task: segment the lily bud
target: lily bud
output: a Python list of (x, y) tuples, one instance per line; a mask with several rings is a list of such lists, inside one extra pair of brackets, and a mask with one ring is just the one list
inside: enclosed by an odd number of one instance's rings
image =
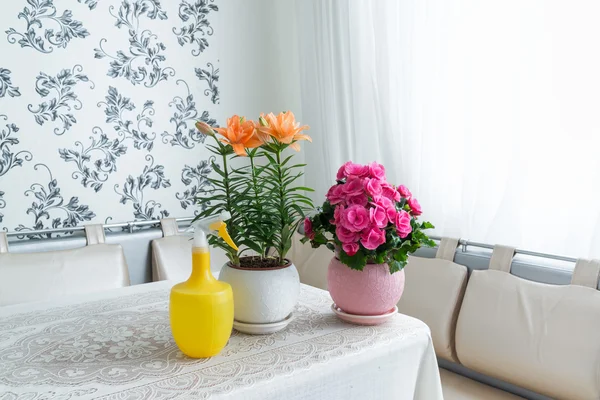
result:
[(212, 136), (216, 136), (212, 127), (206, 123), (202, 121), (197, 121), (195, 124), (196, 128), (202, 133), (206, 135)]
[(266, 120), (262, 115), (261, 117), (260, 115), (259, 120), (260, 125), (264, 127), (269, 126), (268, 122)]

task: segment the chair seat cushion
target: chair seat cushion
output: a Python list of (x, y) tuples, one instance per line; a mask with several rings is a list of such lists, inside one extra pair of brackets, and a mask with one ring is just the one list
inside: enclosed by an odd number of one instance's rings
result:
[(302, 283), (325, 290), (327, 290), (327, 273), (329, 264), (333, 256), (333, 252), (328, 249), (324, 246), (315, 249), (311, 247), (310, 243), (301, 243), (300, 240), (304, 237), (300, 233), (295, 233), (292, 240), (292, 247), (287, 256), (295, 265), (298, 271)]
[[(153, 281), (170, 280), (177, 282), (186, 281), (190, 276), (192, 269), (192, 242), (189, 236), (177, 235), (160, 238), (152, 241), (152, 269)], [(210, 248), (210, 258), (211, 270), (216, 278), (219, 276), (219, 272), (228, 259), (223, 250), (219, 248)]]
[(456, 351), (461, 364), (469, 369), (552, 398), (564, 400), (583, 400), (600, 399), (600, 291), (587, 287), (572, 285), (552, 285), (529, 281), (502, 271), (493, 270), (473, 271), (470, 277), (460, 312), (456, 330)]
[(126, 260), (121, 245), (113, 244), (95, 244), (80, 248), (48, 252), (28, 253), (0, 253), (0, 306), (36, 301), (50, 300), (64, 296), (101, 291), (129, 286), (130, 282)]
[(444, 369), (440, 368), (440, 376), (442, 384), (443, 395), (445, 400), (479, 400), (483, 399), (488, 400), (517, 400), (523, 398), (487, 385)]
[(466, 267), (444, 259), (431, 259), (411, 256), (405, 269), (406, 283), (403, 294), (398, 304), (399, 312), (419, 319), (426, 323), (430, 329), (434, 346), (437, 356), (452, 362), (458, 362), (454, 345), (454, 335), (456, 327), (456, 323), (464, 294), (468, 275)]

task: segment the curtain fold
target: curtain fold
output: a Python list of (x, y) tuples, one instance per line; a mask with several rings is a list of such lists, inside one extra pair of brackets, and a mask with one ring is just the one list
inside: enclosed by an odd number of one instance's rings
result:
[(314, 199), (321, 203), (338, 167), (347, 160), (364, 163), (377, 160), (386, 166), (390, 182), (408, 185), (424, 207), (425, 217), (436, 225), (435, 233), (565, 255), (600, 258), (600, 120), (596, 117), (600, 104), (600, 52), (595, 51), (600, 42), (600, 27), (593, 16), (600, 15), (600, 4), (594, 1), (576, 0), (567, 4), (558, 0), (508, 0), (501, 2), (483, 2), (476, 0), (296, 0), (303, 121), (310, 125), (314, 143), (306, 148), (306, 184), (315, 188)]

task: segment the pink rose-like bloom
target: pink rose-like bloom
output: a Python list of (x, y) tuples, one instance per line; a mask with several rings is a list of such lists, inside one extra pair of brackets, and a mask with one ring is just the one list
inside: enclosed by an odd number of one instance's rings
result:
[(348, 256), (352, 256), (356, 254), (359, 249), (359, 244), (357, 243), (343, 243), (342, 248), (344, 251)]
[(371, 197), (375, 197), (381, 195), (382, 193), (382, 185), (379, 180), (372, 178), (368, 178), (364, 180), (366, 181), (365, 188), (367, 192)]
[(343, 190), (347, 197), (363, 194), (364, 192), (364, 183), (362, 178), (354, 177), (350, 177), (347, 181), (343, 186)]
[(385, 209), (378, 206), (376, 206), (369, 209), (369, 215), (371, 224), (375, 225), (379, 228), (383, 228), (387, 226), (388, 222), (388, 217)]
[(360, 239), (360, 234), (355, 232), (353, 232), (340, 225), (336, 226), (336, 235), (339, 240), (343, 243), (353, 243)]
[(360, 177), (365, 177), (369, 174), (369, 170), (368, 166), (359, 164), (351, 163), (352, 162), (345, 164), (345, 172), (347, 177), (353, 176)]
[(395, 206), (393, 202), (389, 198), (382, 196), (378, 196), (373, 199), (373, 204), (377, 206), (381, 207), (386, 210), (390, 209), (391, 208), (395, 209)]
[(369, 229), (365, 230), (361, 236), (361, 242), (364, 247), (370, 250), (374, 250), (386, 241), (385, 235), (385, 231), (380, 229), (375, 226), (371, 226)]
[(372, 162), (368, 167), (369, 169), (369, 173), (371, 177), (381, 180), (385, 180), (385, 168), (380, 164), (376, 162)]
[(395, 208), (388, 208), (387, 210), (386, 208), (386, 213), (387, 217), (390, 222), (395, 223), (397, 212)]
[(343, 211), (341, 221), (343, 226), (347, 229), (353, 232), (360, 232), (368, 226), (370, 221), (368, 212), (366, 208), (358, 205), (352, 205), (347, 208)]
[(349, 197), (346, 198), (346, 203), (349, 205), (359, 205), (365, 207), (367, 206), (368, 202), (368, 198), (366, 194), (362, 193), (363, 194), (356, 195)]
[(411, 219), (410, 214), (403, 210), (399, 210), (401, 211), (397, 212), (395, 223), (397, 230), (398, 235), (402, 238), (406, 238), (412, 231), (411, 223)]
[(369, 173), (369, 167), (364, 165), (356, 164), (351, 161), (348, 161), (341, 166), (338, 171), (335, 178), (339, 181), (352, 176), (359, 177), (366, 177)]
[(346, 166), (352, 164), (352, 163), (353, 162), (349, 161), (345, 163), (338, 169), (338, 171), (336, 176), (336, 180), (340, 181), (347, 177), (346, 170)]
[(401, 196), (399, 192), (391, 185), (385, 182), (381, 184), (382, 190), (382, 196), (383, 196), (397, 202), (401, 200)]
[(402, 197), (407, 198), (407, 199), (411, 197), (412, 195), (412, 194), (409, 189), (405, 186), (404, 185), (400, 185), (399, 187), (398, 185), (398, 191)]
[(315, 234), (312, 228), (312, 223), (309, 217), (306, 217), (304, 221), (304, 228), (305, 236), (309, 238), (311, 240), (313, 240), (315, 236)]
[(415, 216), (421, 215), (422, 214), (422, 210), (421, 206), (415, 197), (410, 197), (407, 202), (407, 203), (411, 209), (411, 214)]
[(333, 185), (329, 190), (326, 195), (327, 200), (331, 203), (329, 204), (335, 205), (341, 203), (345, 198), (343, 185)]

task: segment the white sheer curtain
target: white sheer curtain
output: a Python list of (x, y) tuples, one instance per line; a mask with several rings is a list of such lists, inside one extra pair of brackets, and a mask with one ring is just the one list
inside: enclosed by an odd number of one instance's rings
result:
[(377, 160), (387, 167), (389, 181), (405, 184), (417, 195), (425, 211), (425, 217), (437, 226), (435, 233), (578, 257), (600, 257), (600, 26), (600, 2), (589, 0), (506, 0), (502, 1), (454, 0), (297, 0), (296, 9), (299, 43), (303, 122), (310, 125), (314, 144), (305, 147), (307, 166), (306, 183), (318, 189), (314, 197), (321, 202), (339, 165), (350, 159), (358, 163)]

